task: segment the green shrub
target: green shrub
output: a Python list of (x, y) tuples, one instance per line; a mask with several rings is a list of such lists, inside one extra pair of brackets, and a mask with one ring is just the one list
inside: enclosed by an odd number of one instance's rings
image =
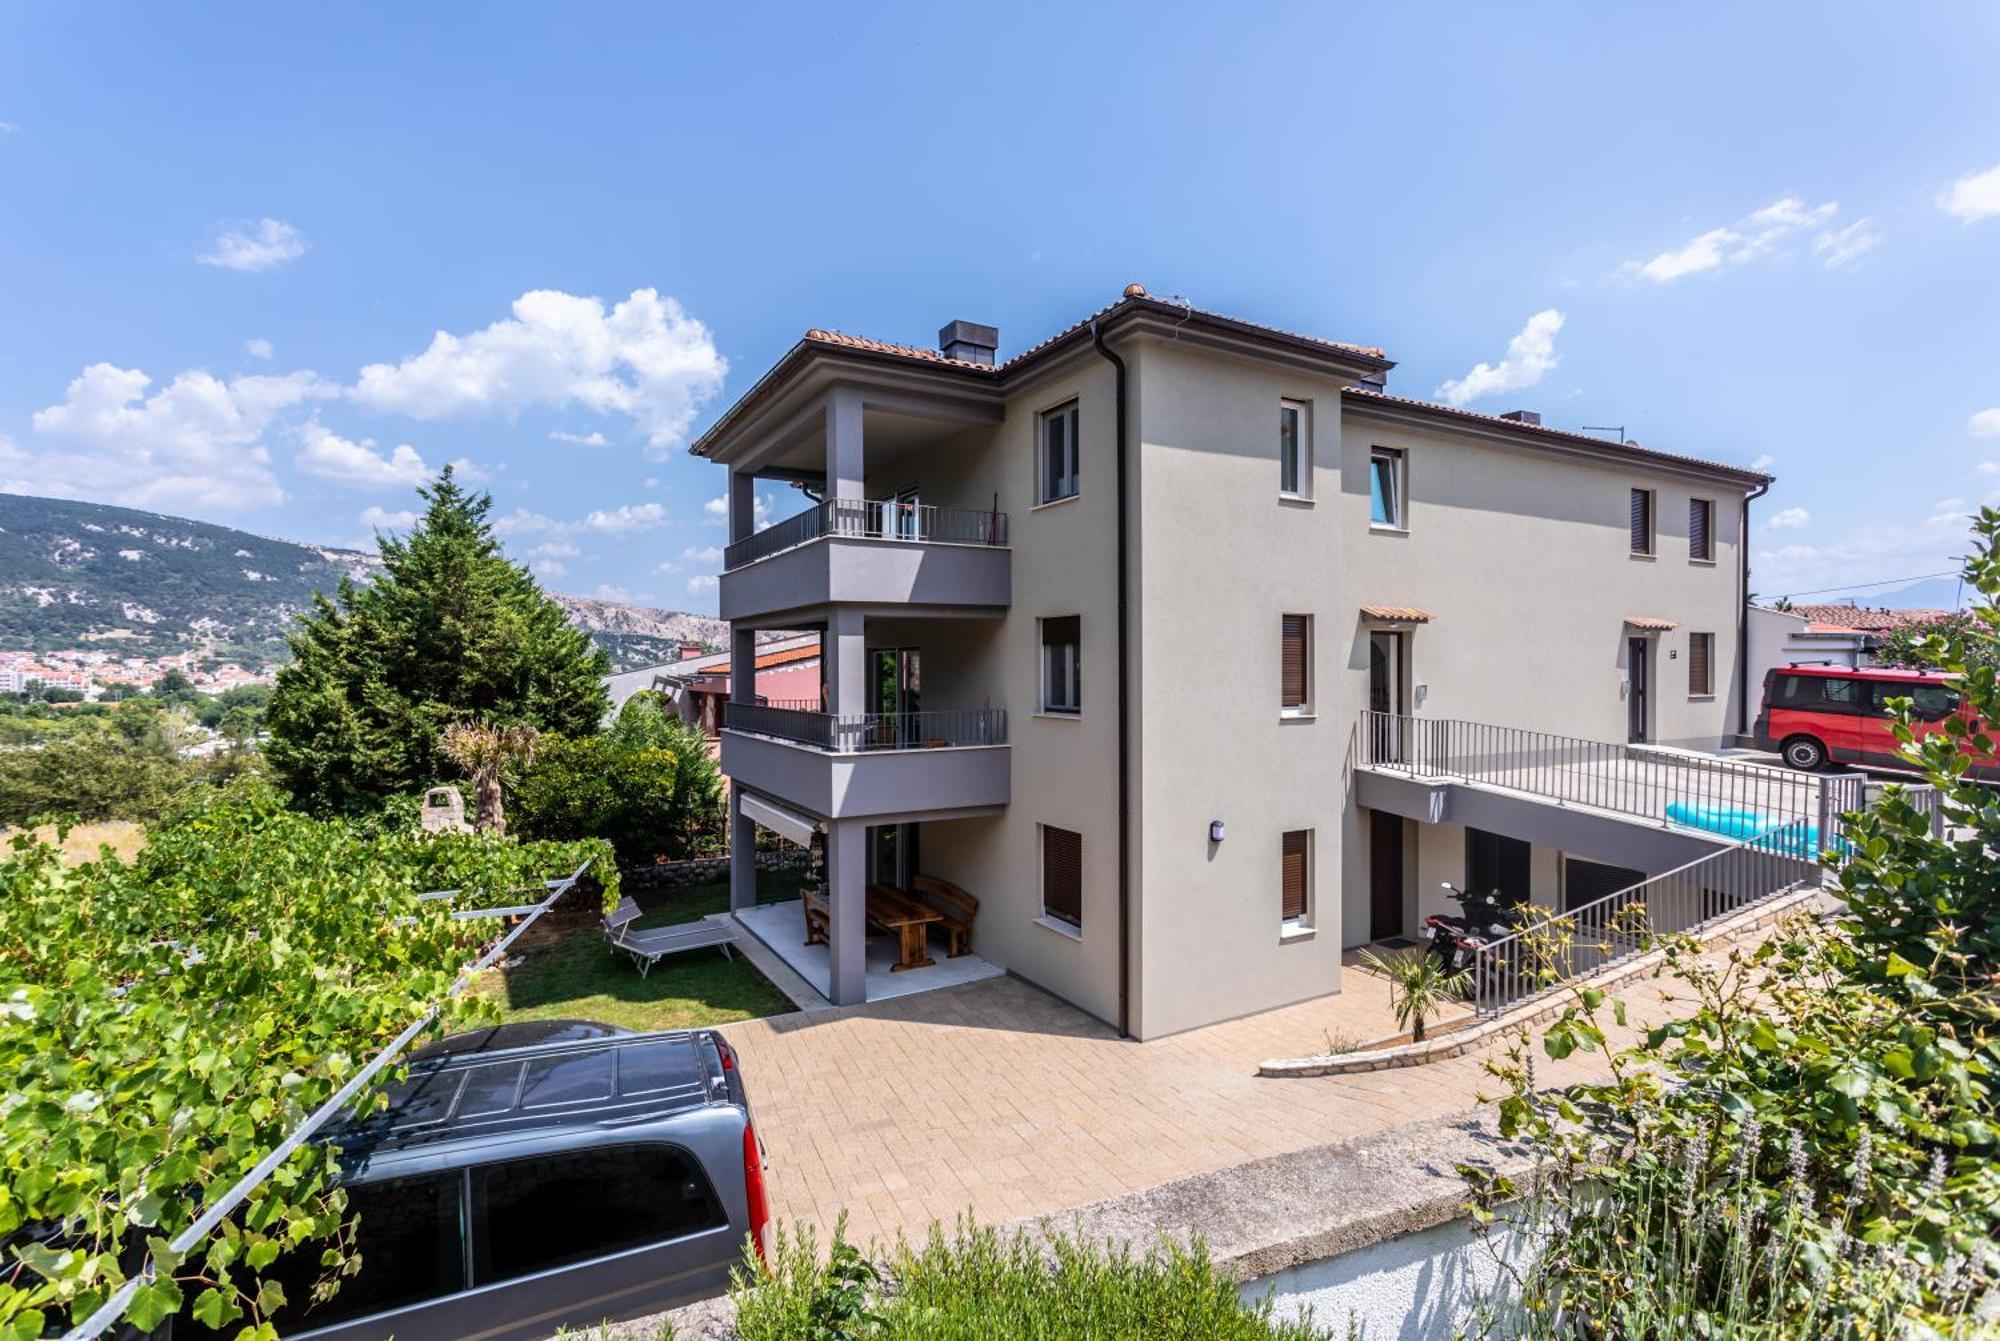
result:
[(1320, 1341), (1335, 1335), (1308, 1322), (1273, 1322), (1268, 1304), (1244, 1304), (1232, 1280), (1214, 1267), (1203, 1247), (1163, 1242), (1142, 1253), (1059, 1234), (1043, 1244), (1019, 1234), (1009, 1237), (963, 1220), (950, 1236), (935, 1224), (920, 1248), (900, 1243), (880, 1270), (845, 1241), (843, 1220), (824, 1259), (809, 1228), (777, 1233), (770, 1272), (753, 1262), (737, 1272), (733, 1290), (740, 1341), (980, 1341), (995, 1337), (1036, 1341)]
[(720, 846), (723, 816), (721, 776), (699, 731), (682, 725), (657, 694), (645, 693), (630, 699), (610, 729), (600, 735), (577, 738), (544, 735), (532, 765), (523, 772), (511, 789), (510, 821), (522, 836), (543, 839), (605, 838), (626, 865), (701, 855)]

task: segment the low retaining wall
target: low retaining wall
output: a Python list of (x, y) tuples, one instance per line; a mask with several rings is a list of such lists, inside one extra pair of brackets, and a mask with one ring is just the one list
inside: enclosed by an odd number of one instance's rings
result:
[[(621, 886), (628, 892), (653, 891), (714, 882), (729, 878), (730, 858), (726, 853), (719, 856), (664, 862), (620, 869)], [(804, 870), (811, 855), (803, 848), (787, 844), (780, 848), (757, 851), (756, 864), (758, 870)]]
[[(1572, 1004), (1576, 987), (1606, 988), (1652, 972), (1664, 962), (1664, 952), (1654, 950), (1592, 976), (1574, 980), (1492, 1018), (1432, 1039), (1376, 1050), (1268, 1060), (1259, 1064), (1258, 1075), (1273, 1078), (1305, 1078), (1370, 1072), (1458, 1058), (1480, 1050), (1503, 1035), (1553, 1020)], [(1815, 886), (1783, 895), (1724, 919), (1703, 933), (1702, 940), (1715, 945), (1769, 926), (1818, 902), (1826, 891)]]

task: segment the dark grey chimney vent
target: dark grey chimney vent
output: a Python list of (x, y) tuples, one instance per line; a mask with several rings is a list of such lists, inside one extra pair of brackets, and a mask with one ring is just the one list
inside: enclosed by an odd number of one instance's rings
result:
[(940, 353), (947, 358), (977, 363), (990, 366), (994, 364), (998, 343), (998, 331), (996, 327), (962, 320), (954, 320), (941, 329), (938, 337)]
[(1356, 384), (1360, 389), (1379, 392), (1386, 390), (1387, 370), (1381, 370), (1359, 378)]
[(1540, 426), (1543, 420), (1539, 412), (1524, 410), (1517, 410), (1502, 414), (1499, 418), (1530, 426)]

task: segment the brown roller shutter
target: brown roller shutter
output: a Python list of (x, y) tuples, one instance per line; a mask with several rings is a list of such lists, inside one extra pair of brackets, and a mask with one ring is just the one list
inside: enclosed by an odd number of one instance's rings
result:
[(1049, 826), (1042, 826), (1042, 876), (1044, 909), (1047, 914), (1081, 927), (1081, 834)]
[(1712, 693), (1711, 667), (1713, 634), (1708, 633), (1692, 633), (1689, 640), (1689, 694), (1694, 695), (1707, 695)]
[(1630, 491), (1630, 550), (1637, 554), (1649, 554), (1652, 550), (1652, 494), (1649, 490), (1635, 488)]
[(1303, 707), (1307, 702), (1308, 616), (1287, 614), (1282, 617), (1281, 658), (1281, 706), (1288, 708)]
[(1307, 908), (1309, 831), (1288, 831), (1282, 835), (1282, 863), (1281, 886), (1282, 918), (1287, 921), (1306, 917)]
[(1708, 560), (1712, 558), (1711, 542), (1712, 502), (1706, 499), (1692, 499), (1690, 505), (1689, 530), (1690, 558)]

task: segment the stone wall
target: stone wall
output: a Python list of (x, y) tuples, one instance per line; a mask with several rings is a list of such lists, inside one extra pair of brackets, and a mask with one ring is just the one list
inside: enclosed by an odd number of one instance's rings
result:
[[(629, 893), (681, 888), (685, 886), (709, 883), (729, 879), (730, 858), (726, 853), (719, 856), (658, 863), (620, 869), (622, 888)], [(805, 870), (809, 859), (807, 849), (785, 843), (779, 848), (758, 851), (755, 863), (760, 870)]]

